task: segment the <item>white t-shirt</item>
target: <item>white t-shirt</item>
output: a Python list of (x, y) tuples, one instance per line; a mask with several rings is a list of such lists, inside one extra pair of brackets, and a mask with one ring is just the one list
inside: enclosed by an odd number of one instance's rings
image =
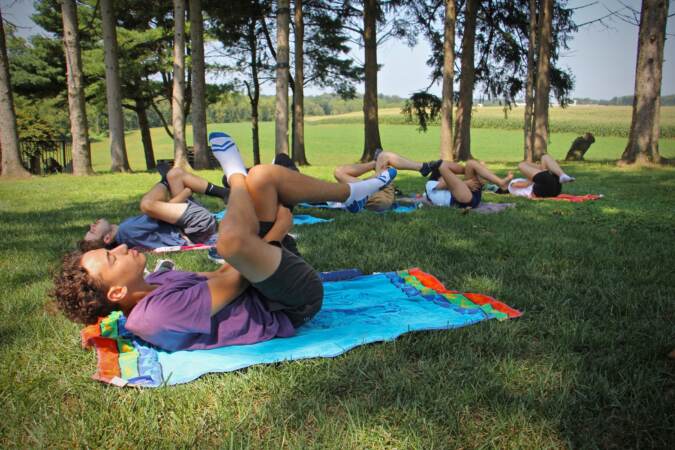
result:
[(452, 200), (452, 196), (450, 191), (446, 189), (436, 189), (437, 184), (438, 186), (439, 181), (435, 180), (431, 180), (426, 182), (425, 189), (427, 197), (432, 204), (438, 206), (450, 206)]
[[(533, 183), (526, 179), (522, 178), (515, 178), (510, 181), (508, 186), (508, 190), (510, 194), (518, 196), (528, 197), (532, 197)], [(514, 184), (521, 182), (525, 182), (530, 184), (527, 187), (521, 188), (513, 186)]]

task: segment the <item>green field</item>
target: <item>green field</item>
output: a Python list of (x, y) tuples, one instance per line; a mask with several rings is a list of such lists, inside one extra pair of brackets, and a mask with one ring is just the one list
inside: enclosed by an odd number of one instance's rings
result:
[[(156, 173), (110, 174), (82, 177), (64, 175), (0, 181), (0, 279), (5, 294), (0, 305), (0, 399), (7, 413), (0, 423), (0, 448), (421, 448), (670, 448), (675, 438), (675, 361), (666, 357), (675, 347), (675, 282), (675, 168), (617, 168), (614, 162), (625, 146), (625, 137), (600, 138), (588, 155), (595, 162), (563, 164), (578, 181), (565, 187), (568, 193), (605, 193), (601, 201), (578, 204), (538, 201), (485, 194), (485, 201), (515, 202), (517, 207), (496, 215), (465, 214), (451, 208), (427, 208), (408, 214), (345, 213), (321, 210), (304, 211), (335, 221), (297, 229), (301, 253), (319, 271), (357, 267), (365, 272), (397, 270), (416, 266), (437, 276), (448, 288), (489, 294), (524, 312), (522, 318), (504, 322), (490, 321), (460, 329), (407, 334), (393, 342), (365, 345), (333, 359), (316, 359), (253, 367), (232, 373), (208, 375), (186, 385), (150, 390), (112, 388), (90, 379), (95, 367), (95, 355), (80, 348), (79, 327), (58, 314), (47, 294), (61, 255), (72, 247), (93, 219), (104, 216), (116, 221), (137, 213), (140, 196), (159, 179)], [(330, 180), (333, 166), (358, 159), (363, 133), (359, 124), (320, 124), (307, 126), (308, 156), (313, 165), (302, 172)], [(474, 154), (502, 174), (513, 168), (521, 153), (520, 132), (478, 129), (473, 132)], [(382, 125), (383, 146), (422, 160), (437, 156), (437, 131), (419, 135), (412, 126)], [(181, 270), (212, 270), (216, 268), (201, 252), (171, 255)], [(250, 131), (247, 124), (210, 125), (232, 133), (250, 162)], [(137, 132), (127, 135), (131, 164), (137, 171), (145, 169)], [(421, 192), (424, 180), (418, 174), (402, 173), (396, 183), (405, 193)], [(95, 168), (102, 173), (110, 169), (106, 143), (98, 142), (93, 149)], [(159, 128), (154, 133), (157, 158), (171, 157), (172, 146)], [(574, 134), (553, 134), (553, 155), (563, 156)], [(272, 160), (272, 124), (265, 123), (262, 135), (265, 161)], [(662, 154), (675, 157), (675, 140), (661, 140)], [(199, 172), (214, 183), (221, 179), (219, 170)], [(204, 202), (213, 211), (223, 206), (210, 196)]]
[[(309, 117), (306, 126), (306, 152), (311, 165), (333, 166), (359, 160), (363, 146), (363, 126), (358, 112), (339, 116)], [(486, 161), (505, 161), (514, 162), (522, 160), (523, 151), (522, 118), (512, 113), (508, 122), (502, 128), (476, 128), (472, 130), (472, 152), (475, 158)], [(384, 149), (402, 153), (414, 159), (425, 160), (438, 158), (439, 131), (437, 126), (431, 126), (427, 133), (420, 133), (415, 125), (401, 125), (384, 123), (379, 128)], [(552, 108), (552, 121), (558, 120), (562, 123), (573, 123), (575, 127), (581, 123), (599, 124), (617, 129), (616, 133), (621, 134), (630, 128), (630, 109), (621, 107), (571, 107), (564, 110)], [(587, 159), (594, 161), (618, 160), (625, 147), (627, 139), (619, 135), (611, 136), (596, 136), (596, 141), (587, 154)], [(208, 124), (209, 131), (219, 130), (228, 132), (236, 141), (248, 164), (252, 164), (252, 145), (250, 123), (232, 123), (228, 124)], [(139, 131), (127, 133), (126, 139), (131, 167), (135, 170), (145, 170), (145, 164)], [(564, 158), (571, 143), (582, 132), (552, 132), (549, 152), (557, 158)], [(154, 128), (152, 133), (156, 159), (173, 158), (173, 142), (162, 128)], [(271, 161), (274, 154), (274, 123), (261, 123), (260, 131), (262, 161)], [(107, 139), (92, 144), (92, 155), (95, 171), (107, 171), (110, 167), (109, 144)], [(474, 121), (483, 120), (493, 123), (500, 120), (501, 109), (496, 107), (477, 108)], [(675, 136), (659, 140), (661, 155), (670, 158), (675, 157)], [(662, 124), (675, 126), (675, 107), (662, 107)], [(399, 113), (396, 110), (389, 109), (382, 111), (383, 118)], [(191, 144), (192, 132), (189, 126), (187, 130), (188, 143)], [(514, 125), (520, 123), (516, 129), (511, 129)]]

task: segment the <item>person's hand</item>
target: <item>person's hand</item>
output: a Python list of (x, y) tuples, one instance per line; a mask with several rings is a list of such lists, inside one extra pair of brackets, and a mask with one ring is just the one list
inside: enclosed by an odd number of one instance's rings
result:
[(479, 180), (475, 179), (476, 178), (472, 178), (467, 180), (466, 179), (465, 183), (469, 188), (472, 191), (477, 191), (481, 189), (482, 185)]

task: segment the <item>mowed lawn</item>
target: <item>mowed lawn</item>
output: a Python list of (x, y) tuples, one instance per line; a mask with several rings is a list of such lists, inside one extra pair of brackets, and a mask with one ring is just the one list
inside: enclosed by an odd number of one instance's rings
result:
[[(675, 279), (675, 169), (619, 169), (612, 161), (564, 164), (577, 181), (565, 188), (568, 193), (605, 193), (603, 200), (580, 204), (528, 200), (485, 194), (485, 201), (515, 202), (517, 207), (497, 215), (463, 214), (455, 209), (427, 208), (408, 214), (345, 213), (315, 210), (310, 213), (336, 221), (297, 229), (300, 249), (311, 264), (323, 271), (355, 267), (367, 272), (419, 267), (437, 276), (448, 288), (487, 293), (524, 312), (522, 318), (504, 322), (491, 321), (460, 329), (409, 334), (395, 341), (360, 347), (334, 359), (316, 359), (253, 367), (232, 373), (208, 375), (186, 385), (150, 390), (112, 388), (90, 379), (95, 367), (95, 354), (80, 349), (79, 328), (57, 313), (48, 297), (51, 272), (93, 219), (104, 216), (117, 221), (138, 212), (138, 199), (158, 178), (156, 173), (105, 174), (80, 178), (64, 175), (0, 182), (0, 279), (4, 294), (0, 307), (0, 396), (6, 412), (0, 424), (0, 448), (63, 448), (86, 447), (127, 448), (206, 447), (249, 448), (637, 448), (669, 448), (675, 436), (675, 362), (666, 357), (675, 346)], [(308, 157), (315, 165), (302, 171), (329, 180), (333, 165), (357, 160), (361, 148), (360, 125), (307, 125)], [(474, 156), (491, 162), (498, 174), (514, 168), (520, 154), (519, 132), (475, 130)], [(423, 160), (437, 155), (434, 131), (422, 136), (411, 127), (394, 125), (381, 128), (384, 146)], [(181, 270), (207, 270), (216, 268), (201, 252), (171, 255)], [(618, 158), (626, 139), (601, 139), (588, 155), (599, 160)], [(248, 124), (210, 125), (230, 132), (250, 159)], [(402, 173), (396, 184), (406, 193), (421, 192), (424, 180), (418, 175)], [(103, 172), (110, 166), (103, 143), (94, 148), (95, 167)], [(573, 135), (553, 136), (553, 155), (562, 156)], [(263, 124), (264, 161), (272, 158), (271, 124)], [(142, 152), (131, 144), (136, 135), (129, 133), (131, 166), (143, 170)], [(156, 130), (157, 157), (171, 157), (170, 143)], [(665, 156), (675, 156), (673, 141), (661, 141)], [(222, 174), (214, 170), (201, 173), (215, 183)], [(204, 199), (213, 211), (223, 207), (214, 198)]]

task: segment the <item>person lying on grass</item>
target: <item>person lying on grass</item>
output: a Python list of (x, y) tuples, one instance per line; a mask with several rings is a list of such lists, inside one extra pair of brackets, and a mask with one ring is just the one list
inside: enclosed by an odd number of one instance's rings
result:
[[(502, 189), (506, 190), (513, 176), (513, 172), (508, 172), (507, 176), (503, 178), (499, 177), (477, 160), (469, 160), (464, 165), (449, 161), (440, 161), (440, 164), (434, 166), (431, 172), (430, 177), (425, 186), (425, 195), (432, 204), (438, 206), (451, 206), (461, 208), (476, 208), (482, 200), (483, 179), (497, 185)], [(463, 174), (463, 179), (458, 176)]]
[(517, 196), (546, 198), (547, 197), (555, 197), (561, 193), (563, 184), (575, 181), (575, 178), (570, 176), (565, 173), (555, 159), (545, 153), (538, 164), (525, 161), (519, 163), (519, 170), (527, 178), (518, 178), (511, 180), (508, 186), (508, 192)]
[(78, 250), (65, 256), (61, 272), (56, 275), (52, 295), (65, 315), (75, 321), (91, 323), (115, 310), (121, 310), (126, 316), (126, 329), (151, 344), (169, 351), (203, 349), (236, 344), (249, 344), (274, 338), (294, 335), (295, 329), (312, 318), (321, 309), (323, 289), (318, 273), (302, 258), (292, 253), (276, 242), (267, 243), (258, 236), (259, 222), (274, 220), (280, 202), (291, 205), (306, 201), (340, 201), (352, 206), (355, 211), (363, 208), (369, 196), (389, 184), (396, 175), (395, 169), (388, 169), (375, 178), (348, 184), (321, 181), (276, 165), (257, 165), (247, 173), (236, 149), (213, 146), (215, 155), (222, 165), (230, 186), (228, 211), (220, 225), (216, 247), (228, 264), (216, 271), (199, 273), (170, 270), (153, 273), (143, 278), (146, 256), (121, 244), (112, 250), (98, 249), (85, 252)]
[(162, 180), (141, 198), (140, 207), (143, 214), (126, 219), (118, 225), (101, 218), (92, 223), (79, 245), (84, 250), (99, 248), (113, 248), (121, 243), (132, 247), (156, 248), (167, 246), (180, 246), (207, 242), (213, 239), (216, 232), (217, 224), (211, 212), (193, 198), (192, 193), (200, 193), (225, 199), (228, 191), (223, 187), (213, 185), (204, 179), (174, 166), (167, 172), (160, 169)]
[[(346, 183), (359, 181), (359, 177), (372, 171), (374, 176), (390, 167), (400, 170), (412, 170), (420, 172), (423, 176), (427, 176), (431, 172), (434, 162), (428, 163), (419, 163), (408, 160), (392, 152), (388, 152), (378, 149), (375, 153), (373, 161), (362, 163), (344, 165), (337, 167), (334, 171), (334, 177), (339, 182)], [(393, 183), (371, 196), (365, 206), (365, 209), (378, 212), (390, 210), (395, 200), (395, 188)]]

